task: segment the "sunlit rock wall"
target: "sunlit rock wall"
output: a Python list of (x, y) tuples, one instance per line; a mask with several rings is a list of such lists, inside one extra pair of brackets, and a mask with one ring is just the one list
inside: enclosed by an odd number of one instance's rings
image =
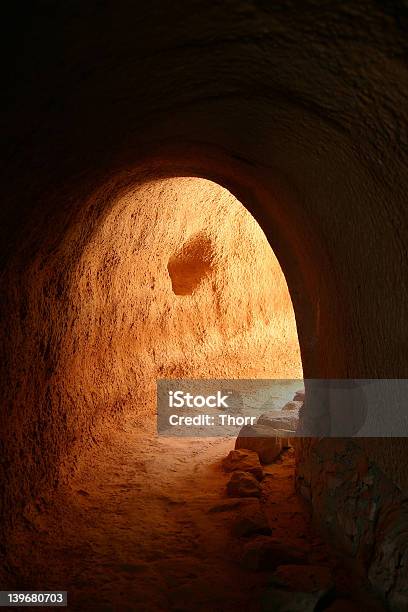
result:
[(29, 235), (25, 241), (33, 250), (23, 248), (3, 278), (7, 293), (2, 305), (4, 328), (2, 369), (6, 373), (5, 410), (2, 414), (2, 465), (9, 468), (2, 473), (4, 500), (3, 510), (8, 520), (19, 519), (25, 505), (48, 493), (60, 481), (69, 478), (85, 450), (100, 439), (127, 409), (141, 425), (155, 418), (155, 382), (159, 377), (242, 377), (301, 376), (302, 369), (293, 309), (283, 272), (262, 230), (247, 210), (229, 192), (216, 184), (196, 177), (141, 181), (107, 201), (105, 189), (84, 201), (81, 214), (58, 234), (53, 224), (44, 219), (42, 247)]
[(75, 278), (70, 290), (70, 300), (78, 305), (65, 338), (60, 367), (70, 394), (80, 400), (83, 395), (89, 404), (104, 405), (104, 412), (114, 409), (115, 402), (127, 398), (137, 415), (152, 398), (156, 377), (301, 377), (301, 362), (293, 309), (285, 279), (278, 262), (260, 227), (250, 214), (228, 191), (209, 181), (191, 178), (175, 178), (149, 182), (134, 189), (116, 201), (93, 235), (76, 267)]

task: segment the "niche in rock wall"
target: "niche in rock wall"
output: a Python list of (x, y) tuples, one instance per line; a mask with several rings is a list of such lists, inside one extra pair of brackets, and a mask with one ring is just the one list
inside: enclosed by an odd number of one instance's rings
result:
[(213, 263), (214, 251), (211, 239), (206, 235), (202, 233), (198, 233), (189, 238), (175, 254), (171, 256), (168, 262), (168, 271), (172, 284), (173, 293), (180, 296), (191, 295), (194, 291), (202, 282), (207, 277), (212, 273), (213, 267)]

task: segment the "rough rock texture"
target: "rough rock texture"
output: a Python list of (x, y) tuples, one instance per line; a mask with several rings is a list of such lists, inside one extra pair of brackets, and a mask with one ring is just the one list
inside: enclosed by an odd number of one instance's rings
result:
[(298, 401), (292, 400), (294, 401), (287, 402), (282, 408), (283, 411), (299, 411), (303, 403), (302, 401)]
[[(263, 483), (263, 495), (266, 502), (262, 505), (267, 515), (268, 521), (273, 529), (272, 538), (257, 538), (253, 540), (257, 543), (253, 548), (248, 542), (248, 561), (253, 560), (255, 569), (260, 561), (266, 556), (265, 562), (274, 570), (286, 564), (287, 578), (292, 577), (292, 588), (275, 579), (273, 588), (285, 589), (295, 595), (300, 584), (295, 582), (298, 573), (290, 571), (289, 566), (295, 565), (303, 575), (303, 587), (308, 582), (309, 568), (319, 567), (319, 575), (323, 579), (322, 588), (327, 591), (326, 576), (331, 575), (335, 584), (334, 593), (330, 588), (330, 598), (325, 599), (325, 606), (337, 598), (343, 598), (357, 602), (361, 609), (373, 612), (384, 612), (382, 601), (368, 588), (366, 575), (350, 556), (342, 557), (331, 541), (324, 538), (320, 530), (321, 525), (309, 515), (310, 505), (300, 496), (295, 494), (295, 481), (292, 469), (295, 459), (294, 449), (290, 448), (283, 453), (280, 461), (276, 462), (265, 468), (266, 477)], [(275, 548), (276, 555), (261, 551), (265, 548)], [(322, 604), (321, 609), (326, 609)], [(268, 575), (270, 581), (270, 571)]]
[(231, 497), (261, 497), (261, 487), (257, 479), (249, 473), (241, 471), (234, 471), (229, 482), (227, 484), (227, 494)]
[[(305, 377), (407, 377), (408, 210), (406, 206), (408, 149), (407, 9), (405, 2), (289, 0), (272, 3), (258, 1), (192, 2), (111, 3), (74, 1), (69, 3), (33, 3), (22, 12), (17, 4), (7, 17), (12, 63), (2, 81), (7, 107), (3, 113), (4, 157), (0, 235), (2, 275), (1, 398), (1, 510), (9, 514), (69, 473), (84, 448), (96, 439), (98, 426), (118, 411), (135, 392), (125, 382), (138, 381), (139, 368), (131, 376), (125, 363), (117, 368), (113, 391), (111, 369), (98, 349), (93, 316), (98, 313), (111, 330), (101, 329), (101, 342), (105, 348), (122, 332), (121, 321), (126, 319), (124, 342), (128, 342), (131, 316), (107, 298), (107, 268), (114, 269), (119, 255), (109, 247), (106, 259), (93, 240), (102, 234), (105, 219), (115, 228), (113, 204), (142, 178), (165, 176), (204, 176), (227, 186), (259, 220), (283, 268), (293, 300)], [(408, 490), (407, 447), (405, 439), (359, 441), (369, 457), (405, 496)], [(212, 277), (209, 262), (193, 263), (196, 246), (177, 244), (166, 262), (173, 278), (167, 280), (179, 299), (188, 299), (198, 280)], [(93, 376), (79, 354), (84, 348), (99, 363)], [(179, 264), (191, 259), (188, 286), (180, 282)], [(126, 348), (114, 350), (115, 357), (126, 362)], [(155, 362), (138, 335), (141, 351)], [(118, 301), (120, 279), (110, 294)], [(85, 326), (77, 340), (79, 320)]]
[(242, 471), (250, 473), (253, 476), (259, 481), (263, 480), (264, 473), (260, 463), (258, 454), (254, 451), (242, 449), (240, 450), (232, 450), (222, 462), (222, 468), (227, 472), (237, 471)]
[(368, 575), (373, 586), (385, 596), (393, 610), (402, 611), (408, 607), (408, 586), (407, 582), (408, 564), (408, 504), (395, 484), (384, 475), (375, 464), (354, 441), (341, 439), (303, 440), (298, 438), (293, 440), (298, 455), (297, 474), (297, 487), (301, 494), (311, 501), (315, 521), (324, 528), (330, 540), (339, 544), (354, 558)]
[[(240, 431), (239, 435), (236, 440), (235, 445), (235, 449), (246, 449), (254, 451), (258, 454), (261, 464), (270, 464), (279, 456), (283, 449), (289, 446), (288, 438), (280, 435), (281, 431), (272, 427), (268, 424), (259, 424), (244, 426)], [(285, 431), (285, 436), (289, 433)]]
[(248, 537), (258, 535), (271, 535), (272, 531), (263, 508), (258, 499), (248, 499), (249, 503), (242, 506), (238, 509), (238, 517), (233, 522), (231, 530), (232, 534), (237, 537)]
[(277, 430), (284, 430), (288, 431), (295, 432), (299, 422), (298, 413), (296, 410), (290, 412), (290, 414), (286, 413), (286, 414), (281, 411), (275, 410), (271, 410), (270, 412), (262, 414), (257, 420), (257, 425), (264, 425)]

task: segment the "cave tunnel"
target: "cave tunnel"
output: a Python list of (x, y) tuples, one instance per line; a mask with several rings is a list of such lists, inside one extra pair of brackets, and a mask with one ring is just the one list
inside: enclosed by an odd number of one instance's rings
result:
[(403, 438), (304, 437), (250, 441), (245, 437), (166, 438), (156, 431), (156, 381), (160, 379), (299, 379), (298, 393), (290, 398), (287, 422), (297, 414), (318, 423), (323, 418), (312, 401), (308, 380), (407, 379), (407, 156), (407, 11), (403, 2), (282, 2), (273, 5), (260, 0), (137, 4), (74, 1), (66, 5), (44, 1), (21, 10), (6, 8), (9, 67), (4, 76), (4, 150), (1, 237), (0, 586), (2, 591), (67, 591), (69, 610), (287, 610), (408, 610), (407, 440)]

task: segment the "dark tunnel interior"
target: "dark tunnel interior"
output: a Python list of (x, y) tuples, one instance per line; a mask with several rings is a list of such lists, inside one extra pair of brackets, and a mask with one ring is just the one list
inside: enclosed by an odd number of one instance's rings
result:
[[(98, 1), (59, 3), (48, 1), (4, 8), (6, 53), (2, 122), (4, 149), (0, 235), (1, 288), (0, 319), (0, 591), (66, 591), (69, 610), (216, 611), (381, 610), (408, 610), (407, 438), (295, 435), (301, 425), (325, 421), (309, 380), (403, 380), (408, 377), (407, 355), (408, 119), (408, 10), (403, 2), (378, 2), (224, 0), (215, 3), (154, 0), (148, 3)], [(265, 389), (267, 380), (296, 381), (284, 397), (279, 396), (237, 435), (166, 436), (157, 427), (158, 380), (192, 381), (220, 381), (221, 392)]]

